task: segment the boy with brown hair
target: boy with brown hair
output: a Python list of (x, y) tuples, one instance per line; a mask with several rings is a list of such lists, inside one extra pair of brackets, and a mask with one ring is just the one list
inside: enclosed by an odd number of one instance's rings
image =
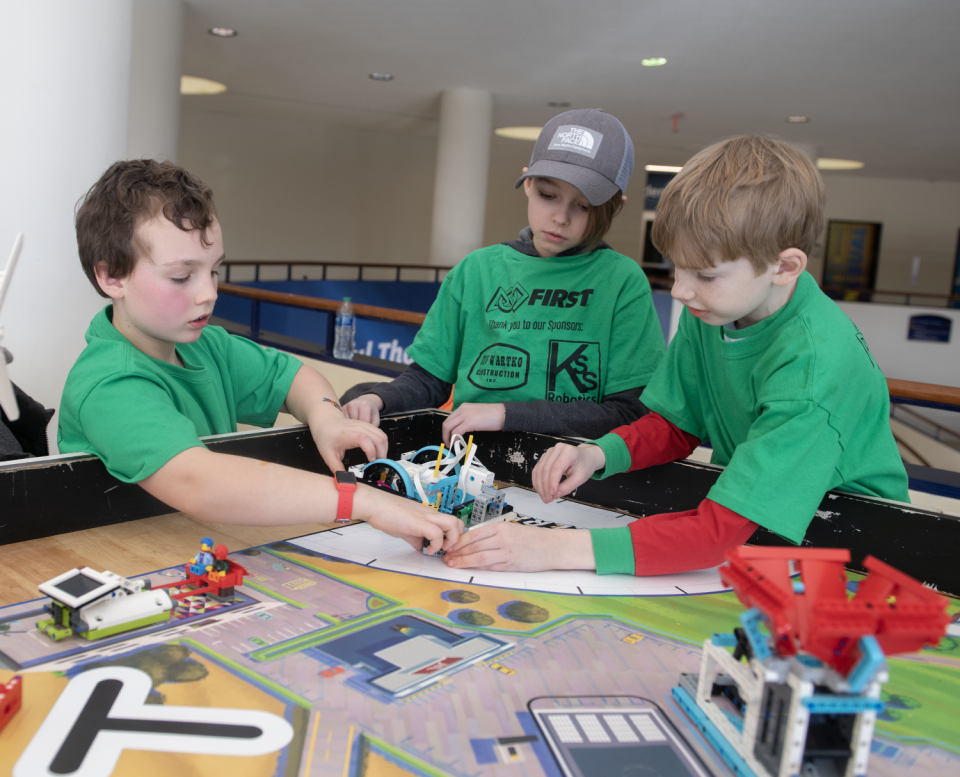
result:
[(677, 267), (672, 295), (686, 306), (676, 335), (642, 397), (652, 413), (587, 445), (556, 445), (543, 456), (533, 471), (533, 485), (545, 503), (568, 494), (588, 479), (661, 464), (688, 456), (702, 440), (713, 445), (712, 463), (726, 466), (705, 500), (693, 511), (648, 516), (624, 528), (554, 533), (501, 523), (464, 535), (445, 559), (450, 566), (502, 569), (595, 568), (601, 573), (668, 574), (721, 564), (727, 551), (746, 542), (759, 524), (794, 543), (800, 542), (825, 492), (833, 488), (908, 502), (907, 479), (889, 425), (889, 398), (886, 382), (856, 327), (806, 273), (807, 259), (823, 228), (824, 191), (818, 172), (806, 155), (779, 140), (745, 135), (711, 146), (693, 157), (665, 190), (659, 204), (652, 237), (659, 250)]
[[(135, 160), (115, 163), (88, 192), (76, 215), (80, 263), (97, 292), (113, 302), (95, 316), (86, 334), (87, 346), (68, 375), (61, 405), (59, 440), (60, 452), (87, 452), (99, 456), (111, 474), (124, 482), (137, 483), (161, 501), (204, 520), (251, 525), (290, 525), (356, 517), (421, 549), (425, 537), (434, 551), (457, 538), (461, 522), (424, 506), (359, 485), (342, 469), (344, 451), (360, 446), (370, 460), (387, 454), (386, 435), (369, 424), (344, 418), (328, 380), (293, 357), (207, 325), (217, 296), (217, 269), (224, 258), (223, 240), (210, 188), (171, 162)], [(237, 421), (270, 427), (282, 408), (307, 424), (325, 464), (339, 476), (335, 479), (279, 465), (209, 451), (199, 437), (236, 431)]]
[(615, 251), (602, 239), (623, 206), (634, 163), (633, 141), (619, 120), (599, 109), (577, 109), (554, 116), (541, 130), (530, 159), (515, 186), (526, 194), (528, 225), (517, 240), (483, 248), (469, 254), (449, 272), (408, 354), (415, 361), (393, 382), (351, 388), (343, 399), (364, 391), (343, 406), (348, 417), (378, 424), (379, 415), (442, 405), (452, 393), (453, 410), (442, 426), (444, 443), (454, 435), (480, 431), (511, 430), (592, 437), (638, 418), (646, 412), (640, 396), (664, 354), (665, 346), (647, 278), (634, 260)]

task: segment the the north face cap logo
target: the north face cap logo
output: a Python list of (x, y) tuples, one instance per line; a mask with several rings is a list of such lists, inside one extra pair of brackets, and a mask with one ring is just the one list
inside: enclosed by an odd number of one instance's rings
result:
[(595, 130), (588, 129), (577, 125), (562, 125), (557, 130), (548, 146), (549, 150), (571, 151), (594, 159), (604, 136)]

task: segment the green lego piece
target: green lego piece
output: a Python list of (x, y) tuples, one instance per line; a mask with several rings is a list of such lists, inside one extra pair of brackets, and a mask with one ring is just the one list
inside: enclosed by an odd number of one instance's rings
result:
[(55, 641), (59, 641), (73, 635), (73, 630), (68, 626), (58, 626), (52, 618), (35, 623), (37, 628)]
[(455, 514), (460, 520), (464, 522), (465, 526), (469, 529), (473, 506), (473, 502), (463, 505), (457, 509)]
[(104, 638), (112, 635), (166, 620), (170, 618), (170, 611), (163, 611), (153, 615), (127, 622), (111, 627), (93, 630), (87, 630), (78, 635), (88, 640), (94, 640)]

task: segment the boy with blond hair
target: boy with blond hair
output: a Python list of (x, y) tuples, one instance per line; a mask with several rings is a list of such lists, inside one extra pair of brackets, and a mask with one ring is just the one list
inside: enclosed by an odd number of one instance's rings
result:
[[(247, 525), (286, 525), (358, 518), (421, 549), (425, 537), (434, 551), (454, 542), (462, 526), (456, 518), (356, 483), (341, 462), (346, 449), (361, 447), (370, 460), (387, 455), (386, 435), (369, 424), (345, 418), (325, 377), (287, 354), (263, 347), (208, 323), (217, 297), (217, 269), (224, 259), (223, 240), (210, 188), (184, 170), (168, 162), (136, 160), (115, 163), (88, 192), (77, 213), (77, 237), (82, 267), (98, 293), (112, 302), (95, 316), (86, 334), (87, 345), (69, 374), (61, 404), (59, 442), (60, 452), (87, 452), (99, 456), (110, 473), (124, 482), (136, 483), (166, 504), (205, 520)], [(282, 408), (308, 425), (323, 460), (337, 478), (208, 450), (199, 437), (236, 431), (237, 422), (270, 427)]]
[(652, 413), (578, 448), (562, 444), (547, 451), (533, 471), (533, 485), (545, 503), (569, 494), (588, 479), (661, 464), (688, 456), (704, 440), (713, 446), (712, 462), (726, 467), (697, 510), (648, 516), (625, 528), (559, 532), (500, 523), (465, 534), (445, 559), (450, 566), (501, 569), (594, 568), (601, 573), (665, 574), (715, 566), (728, 551), (746, 542), (759, 525), (794, 543), (800, 543), (826, 491), (834, 489), (908, 502), (907, 479), (889, 425), (889, 397), (885, 380), (856, 326), (822, 293), (806, 270), (808, 255), (823, 230), (823, 183), (808, 157), (785, 143), (767, 138), (745, 135), (716, 144), (695, 155), (666, 188), (659, 204), (652, 237), (659, 250), (677, 267), (673, 296), (685, 305), (676, 336), (642, 397)]

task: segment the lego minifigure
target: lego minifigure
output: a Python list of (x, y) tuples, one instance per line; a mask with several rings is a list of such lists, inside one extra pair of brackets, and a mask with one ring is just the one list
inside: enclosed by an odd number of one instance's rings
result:
[(215, 559), (212, 552), (213, 546), (212, 538), (206, 537), (201, 540), (201, 548), (196, 557), (190, 560), (191, 570), (196, 574), (200, 575), (211, 570)]

